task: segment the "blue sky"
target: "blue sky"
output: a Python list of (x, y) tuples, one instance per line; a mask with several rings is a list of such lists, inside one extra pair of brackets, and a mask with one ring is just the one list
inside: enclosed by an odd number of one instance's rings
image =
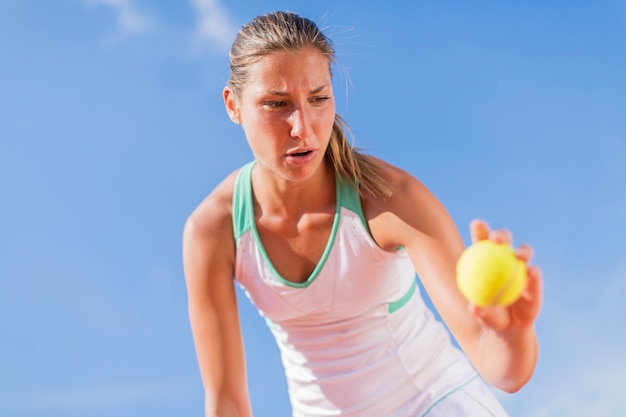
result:
[[(405, 2), (397, 6), (368, 1), (246, 1), (202, 0), (169, 2), (152, 0), (3, 0), (0, 4), (0, 404), (0, 415), (9, 417), (160, 416), (202, 415), (203, 394), (188, 322), (180, 249), (181, 232), (186, 217), (224, 176), (252, 158), (240, 129), (230, 123), (223, 109), (220, 92), (228, 76), (227, 51), (238, 27), (258, 14), (278, 9), (296, 11), (320, 23), (334, 40), (341, 65), (335, 68), (337, 107), (353, 128), (357, 145), (414, 173), (444, 202), (469, 244), (468, 222), (475, 217), (486, 218), (493, 226), (513, 229), (516, 243), (531, 242), (545, 277), (545, 304), (537, 324), (542, 353), (534, 379), (516, 395), (499, 395), (512, 417), (621, 416), (626, 405), (622, 389), (626, 366), (624, 326), (626, 283), (626, 74), (626, 1)], [(275, 345), (258, 314), (242, 298), (241, 317), (246, 344), (251, 396), (256, 417), (289, 415), (286, 389)]]

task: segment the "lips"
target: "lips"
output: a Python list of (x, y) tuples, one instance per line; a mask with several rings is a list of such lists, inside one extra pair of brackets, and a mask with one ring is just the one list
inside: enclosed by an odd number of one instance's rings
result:
[(315, 151), (315, 149), (310, 147), (297, 147), (299, 148), (294, 148), (290, 149), (287, 153), (287, 156), (294, 157), (304, 157), (308, 155), (309, 155)]
[(309, 162), (315, 159), (316, 150), (312, 148), (298, 148), (296, 149), (292, 149), (286, 154), (286, 158), (290, 163), (297, 164), (301, 164)]
[(307, 150), (306, 151), (294, 152), (289, 154), (289, 156), (300, 157), (306, 156), (307, 155), (311, 153), (313, 151)]

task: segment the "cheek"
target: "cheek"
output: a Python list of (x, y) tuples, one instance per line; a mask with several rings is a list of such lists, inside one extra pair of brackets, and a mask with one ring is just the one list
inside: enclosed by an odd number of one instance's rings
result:
[(324, 113), (323, 117), (320, 121), (320, 125), (324, 132), (324, 136), (329, 138), (332, 132), (332, 130), (334, 125), (335, 117), (335, 113), (334, 108), (333, 108), (328, 111)]
[(254, 139), (258, 136), (263, 136), (265, 131), (266, 133), (271, 127), (271, 122), (265, 117), (261, 114), (257, 112), (243, 112), (242, 115), (242, 125), (246, 134), (250, 139)]
[(266, 153), (279, 145), (278, 140), (282, 135), (279, 134), (280, 124), (270, 117), (264, 117), (258, 114), (256, 114), (244, 120), (242, 125), (247, 142), (256, 154), (262, 153)]

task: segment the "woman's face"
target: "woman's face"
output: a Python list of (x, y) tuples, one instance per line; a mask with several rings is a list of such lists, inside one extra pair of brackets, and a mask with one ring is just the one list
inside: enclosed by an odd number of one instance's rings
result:
[(335, 115), (335, 105), (332, 88), (329, 59), (315, 48), (305, 48), (295, 51), (277, 51), (263, 57), (250, 68), (250, 77), (237, 100), (227, 86), (224, 93), (227, 111), (231, 117), (241, 123), (250, 146), (258, 163), (280, 177), (290, 181), (302, 181), (312, 176), (324, 161), (324, 155), (329, 142)]

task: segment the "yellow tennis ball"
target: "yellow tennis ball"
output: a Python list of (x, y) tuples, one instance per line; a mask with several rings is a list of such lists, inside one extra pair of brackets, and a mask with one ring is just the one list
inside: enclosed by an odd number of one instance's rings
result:
[(481, 307), (494, 306), (507, 306), (515, 302), (520, 296), (526, 285), (526, 264), (515, 256), (513, 249), (510, 245), (497, 243), (489, 240), (482, 240), (468, 247), (462, 254), (456, 266), (457, 284), (460, 291), (466, 299)]

